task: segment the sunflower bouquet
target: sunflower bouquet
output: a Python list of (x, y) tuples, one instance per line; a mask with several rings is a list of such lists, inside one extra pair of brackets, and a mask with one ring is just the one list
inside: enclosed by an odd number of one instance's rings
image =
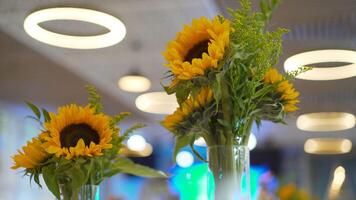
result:
[[(177, 34), (175, 39), (168, 43), (167, 48), (163, 53), (168, 69), (165, 79), (169, 79), (170, 83), (164, 87), (168, 94), (175, 94), (179, 106), (173, 114), (167, 116), (162, 122), (163, 126), (174, 134), (176, 141), (174, 155), (184, 146), (189, 145), (199, 158), (202, 158), (194, 149), (194, 141), (200, 137), (204, 138), (209, 149), (222, 146), (224, 150), (217, 149), (208, 153), (210, 168), (215, 177), (215, 187), (219, 188), (219, 180), (223, 176), (229, 176), (230, 172), (236, 169), (234, 151), (234, 146), (247, 146), (253, 122), (260, 126), (263, 119), (278, 123), (284, 123), (284, 117), (289, 113), (296, 111), (299, 93), (295, 89), (290, 79), (310, 68), (302, 67), (295, 71), (282, 76), (274, 66), (278, 63), (282, 47), (282, 35), (288, 31), (282, 28), (272, 31), (267, 31), (266, 28), (273, 11), (279, 5), (279, 0), (261, 0), (260, 5), (260, 12), (252, 12), (250, 0), (241, 0), (241, 8), (237, 10), (229, 10), (232, 19), (227, 19), (222, 16), (217, 16), (211, 20), (204, 17), (193, 20), (191, 25), (185, 25), (182, 31)], [(221, 192), (231, 196), (225, 187), (221, 187)], [(221, 195), (218, 199), (231, 199)]]
[(167, 177), (164, 173), (152, 169), (135, 163), (122, 154), (125, 150), (124, 140), (128, 137), (130, 133), (145, 126), (141, 124), (136, 124), (122, 133), (117, 125), (122, 120), (130, 114), (125, 112), (114, 116), (109, 116), (103, 113), (102, 109), (101, 98), (94, 87), (88, 85), (89, 99), (90, 103), (84, 107), (73, 104), (63, 106), (58, 109), (58, 113), (52, 113), (28, 103), (35, 116), (31, 117), (40, 123), (42, 129), (39, 135), (27, 143), (13, 158), (14, 164), (11, 169), (23, 168), (26, 176), (27, 175), (41, 187), (40, 178), (40, 174), (48, 188), (56, 198), (65, 200), (90, 199), (95, 198), (82, 193), (93, 193), (90, 186), (98, 185), (106, 178), (114, 175), (118, 173), (126, 173), (139, 176), (152, 177)]

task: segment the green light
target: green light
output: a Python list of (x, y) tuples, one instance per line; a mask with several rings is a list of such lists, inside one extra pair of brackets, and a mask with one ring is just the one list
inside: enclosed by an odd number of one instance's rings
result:
[[(179, 168), (175, 170), (174, 174), (176, 174), (172, 179), (172, 186), (177, 189), (180, 195), (180, 200), (208, 200), (207, 193), (208, 195), (208, 188), (207, 184), (208, 174), (208, 168), (207, 164), (196, 164), (191, 167), (187, 168)], [(265, 168), (255, 167), (251, 167), (250, 172), (251, 194), (251, 199), (256, 199), (258, 194), (258, 183), (259, 177), (268, 170)], [(208, 179), (212, 182), (208, 185), (214, 185), (212, 179)], [(213, 194), (212, 191), (209, 191), (209, 194)], [(213, 187), (209, 187), (209, 189), (213, 190)]]

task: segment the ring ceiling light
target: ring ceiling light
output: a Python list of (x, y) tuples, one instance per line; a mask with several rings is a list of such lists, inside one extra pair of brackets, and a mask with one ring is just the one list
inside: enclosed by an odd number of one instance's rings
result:
[(164, 92), (152, 92), (150, 93), (146, 93), (141, 95), (137, 97), (135, 103), (137, 108), (142, 111), (150, 113), (159, 114), (172, 114), (176, 109), (179, 106), (176, 100), (176, 99), (175, 95), (168, 95)]
[[(123, 23), (118, 19), (108, 14), (101, 12), (88, 9), (78, 8), (72, 8), (66, 7), (64, 8), (51, 8), (37, 11), (29, 15), (24, 22), (24, 29), (30, 36), (39, 41), (55, 46), (76, 49), (92, 49), (108, 47), (116, 44), (124, 38), (126, 34), (126, 29)], [(109, 32), (101, 35), (85, 36), (74, 36), (61, 34), (49, 31), (39, 26), (40, 23), (54, 20), (74, 20), (92, 23), (102, 26), (110, 30)]]
[(304, 149), (306, 153), (315, 154), (342, 154), (350, 152), (352, 148), (352, 143), (351, 141), (347, 139), (331, 138), (313, 138), (307, 140), (304, 145)]
[(305, 131), (320, 132), (338, 131), (353, 128), (355, 125), (355, 117), (353, 114), (341, 112), (321, 112), (317, 113), (311, 113), (300, 115), (297, 120), (297, 127), (301, 130)]
[(333, 62), (337, 62), (352, 63), (346, 65), (335, 67), (327, 67), (323, 68), (315, 67), (313, 69), (298, 75), (296, 78), (310, 80), (334, 80), (348, 78), (356, 76), (356, 51), (344, 50), (318, 50), (316, 51), (311, 51), (298, 54), (291, 57), (286, 60), (284, 64), (284, 68), (286, 72), (297, 70), (299, 67), (311, 65), (319, 63)]

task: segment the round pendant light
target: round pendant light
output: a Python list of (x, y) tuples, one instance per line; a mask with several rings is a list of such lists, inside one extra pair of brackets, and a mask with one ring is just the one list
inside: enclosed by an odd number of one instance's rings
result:
[(306, 141), (304, 145), (304, 149), (306, 153), (315, 154), (344, 154), (350, 152), (352, 148), (352, 143), (351, 141), (347, 139), (337, 138), (311, 138)]
[(327, 67), (323, 68), (317, 67), (313, 67), (313, 69), (303, 73), (299, 74), (296, 78), (308, 80), (333, 80), (349, 78), (355, 76), (356, 76), (356, 51), (346, 50), (336, 50), (319, 50), (306, 52), (295, 55), (287, 59), (284, 64), (284, 68), (286, 72), (294, 71), (301, 67), (315, 64), (320, 63), (335, 62), (352, 63), (346, 65), (335, 67)]
[(172, 114), (176, 109), (179, 106), (176, 100), (176, 99), (175, 95), (168, 95), (164, 92), (152, 92), (150, 93), (146, 93), (141, 95), (137, 97), (135, 103), (137, 108), (142, 111), (150, 113), (159, 114)]
[[(24, 21), (24, 28), (27, 34), (28, 34), (33, 38), (44, 43), (51, 45), (65, 48), (80, 49), (92, 49), (108, 47), (118, 43), (126, 36), (126, 29), (124, 24), (118, 19), (108, 14), (93, 10), (81, 8), (61, 7), (63, 8), (51, 8), (40, 10), (30, 14)], [(74, 20), (87, 22), (96, 24), (107, 28), (110, 32), (99, 35), (87, 36), (77, 36), (61, 34), (49, 31), (39, 26), (39, 23), (54, 20)]]
[(297, 120), (297, 127), (301, 130), (305, 131), (320, 132), (326, 132), (337, 131), (346, 130), (354, 127), (355, 125), (355, 117), (354, 115), (350, 113), (338, 112), (319, 112), (317, 113), (311, 113), (300, 115)]
[(118, 81), (118, 87), (123, 90), (129, 92), (131, 92), (138, 93), (147, 91), (151, 86), (151, 82), (149, 79), (144, 76), (136, 75), (128, 75), (121, 77)]

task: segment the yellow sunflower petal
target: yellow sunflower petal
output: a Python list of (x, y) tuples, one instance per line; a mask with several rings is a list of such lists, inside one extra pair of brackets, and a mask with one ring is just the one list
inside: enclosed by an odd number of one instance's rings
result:
[(199, 19), (193, 19), (191, 26), (185, 25), (182, 31), (178, 33), (175, 39), (168, 43), (166, 50), (162, 53), (167, 62), (165, 66), (169, 67), (172, 72), (178, 80), (189, 80), (195, 77), (203, 75), (208, 68), (216, 68), (219, 60), (223, 58), (225, 51), (229, 44), (229, 37), (231, 29), (229, 20), (225, 20), (221, 21), (221, 19), (217, 17), (212, 20), (203, 17)]
[(15, 169), (20, 168), (24, 168), (28, 169), (35, 168), (41, 165), (41, 164), (48, 156), (42, 145), (42, 143), (39, 138), (33, 138), (32, 140), (28, 142), (26, 146), (22, 147), (22, 151), (19, 151), (18, 154), (17, 154), (12, 157), (14, 162), (14, 165), (10, 168)]
[[(43, 125), (49, 131), (49, 136), (45, 138), (44, 146), (47, 152), (51, 154), (54, 154), (58, 157), (62, 156), (67, 159), (71, 159), (80, 156), (85, 156), (102, 155), (101, 150), (112, 148), (111, 140), (114, 131), (110, 128), (110, 117), (103, 114), (96, 114), (94, 110), (89, 106), (82, 107), (75, 105), (69, 105), (58, 108), (58, 114), (51, 113), (51, 120)], [(89, 145), (92, 141), (97, 145)], [(89, 142), (87, 146), (85, 141)]]

